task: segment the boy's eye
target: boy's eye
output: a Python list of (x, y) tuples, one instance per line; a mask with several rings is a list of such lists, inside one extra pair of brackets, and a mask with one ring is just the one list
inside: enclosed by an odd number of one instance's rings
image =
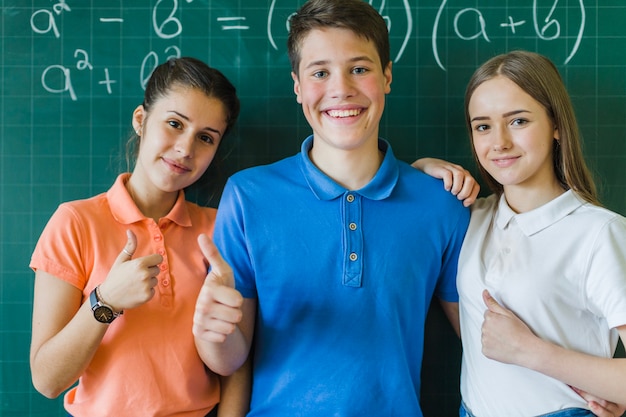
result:
[(313, 77), (316, 78), (323, 78), (327, 76), (327, 72), (325, 71), (321, 71), (321, 70), (313, 73)]
[(358, 74), (363, 74), (369, 71), (367, 70), (369, 69), (362, 67), (358, 67), (353, 69), (353, 73)]

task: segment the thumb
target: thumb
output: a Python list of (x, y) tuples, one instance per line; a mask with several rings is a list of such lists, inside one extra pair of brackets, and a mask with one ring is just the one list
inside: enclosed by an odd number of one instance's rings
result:
[(132, 259), (137, 247), (137, 240), (135, 234), (130, 230), (126, 230), (127, 240), (126, 244), (118, 256), (116, 263), (117, 262), (124, 262)]
[(198, 235), (198, 243), (202, 253), (210, 265), (211, 269), (207, 277), (209, 279), (221, 285), (224, 285), (233, 288), (235, 287), (234, 276), (231, 268), (228, 264), (222, 257), (217, 247), (211, 239), (205, 234)]
[(484, 289), (482, 294), (484, 303), (491, 312), (502, 314), (506, 314), (508, 310), (501, 306), (491, 295), (488, 290)]

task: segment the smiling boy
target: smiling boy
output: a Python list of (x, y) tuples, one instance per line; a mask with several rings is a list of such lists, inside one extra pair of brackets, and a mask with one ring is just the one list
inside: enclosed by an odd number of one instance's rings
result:
[(253, 383), (249, 416), (421, 416), (419, 397), (425, 318), (433, 294), (439, 298), (450, 317), (456, 317), (458, 298), (455, 285), (457, 258), (470, 215), (457, 198), (443, 189), (440, 182), (395, 159), (390, 144), (379, 137), (379, 124), (392, 80), (388, 33), (384, 20), (368, 3), (361, 0), (310, 0), (291, 19), (288, 46), (296, 97), (314, 133), (303, 141), (300, 153), (270, 165), (243, 170), (229, 179), (220, 202), (214, 238), (226, 261), (233, 267), (235, 289), (227, 278), (207, 283), (198, 300), (194, 328), (199, 351), (211, 369), (223, 375), (232, 374), (253, 351)]

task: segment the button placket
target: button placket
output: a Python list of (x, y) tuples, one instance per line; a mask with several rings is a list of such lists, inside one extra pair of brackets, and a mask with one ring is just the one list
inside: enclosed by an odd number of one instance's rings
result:
[(361, 197), (352, 193), (347, 193), (343, 202), (344, 241), (346, 245), (344, 255), (344, 269), (343, 286), (360, 287), (362, 283), (362, 253), (363, 243), (362, 234), (359, 226), (361, 223)]
[(169, 265), (166, 248), (165, 247), (165, 238), (161, 227), (153, 222), (150, 226), (152, 237), (152, 245), (154, 252), (160, 254), (163, 258), (162, 262), (158, 266), (160, 271), (157, 277), (158, 281), (156, 288), (160, 296), (160, 303), (165, 307), (170, 307), (172, 304), (171, 298), (173, 293), (171, 278), (169, 271)]

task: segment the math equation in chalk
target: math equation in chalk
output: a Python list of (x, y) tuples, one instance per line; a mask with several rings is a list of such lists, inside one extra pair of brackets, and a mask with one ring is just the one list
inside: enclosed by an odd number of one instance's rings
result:
[[(447, 71), (446, 57), (450, 55), (451, 44), (473, 42), (477, 46), (516, 38), (533, 39), (537, 42), (556, 42), (562, 39), (562, 48), (566, 50), (564, 64), (568, 64), (579, 50), (584, 35), (586, 14), (584, 0), (519, 0), (516, 7), (487, 0), (478, 0), (473, 7), (467, 7), (467, 2), (460, 0), (442, 0), (427, 9), (417, 5), (418, 0), (363, 0), (369, 2), (384, 18), (390, 34), (393, 62), (401, 62), (411, 42), (417, 38), (430, 38), (432, 58), (441, 71)], [(292, 0), (272, 0), (267, 10), (260, 14), (257, 0), (251, 0), (248, 8), (243, 0), (235, 9), (228, 0), (214, 1), (210, 11), (206, 5), (206, 27), (210, 27), (213, 33), (219, 33), (220, 46), (228, 43), (229, 37), (239, 40), (266, 38), (267, 49), (282, 52), (289, 29), (289, 18), (299, 5)], [(197, 41), (198, 35), (193, 33), (198, 26), (197, 18), (191, 23), (185, 22), (185, 7), (195, 6), (193, 14), (197, 14), (198, 7), (193, 0), (157, 0), (144, 11), (150, 14), (150, 25), (146, 29), (146, 38), (154, 37), (173, 43), (158, 50), (151, 50), (148, 42), (139, 69), (137, 81), (143, 88), (155, 66), (166, 59), (182, 56), (181, 39), (192, 37)], [(71, 62), (52, 62), (40, 73), (40, 81), (46, 91), (53, 94), (65, 94), (72, 100), (78, 100), (80, 93), (75, 90), (72, 79), (75, 74), (86, 71), (93, 72), (93, 82), (107, 94), (115, 94), (120, 82), (111, 76), (108, 66), (94, 66), (88, 39), (84, 48), (75, 48)], [(34, 10), (30, 17), (30, 28), (36, 36), (47, 36), (63, 43), (63, 27), (71, 27), (74, 5), (68, 0), (60, 0), (51, 6)], [(92, 25), (91, 33), (95, 36), (106, 27), (138, 24), (126, 16), (122, 7), (116, 14), (110, 7), (95, 7), (92, 12), (96, 17), (89, 22), (80, 23)], [(205, 36), (207, 44), (212, 41), (210, 34)], [(61, 19), (71, 24), (64, 26), (59, 23)], [(414, 22), (428, 22), (418, 25)]]

